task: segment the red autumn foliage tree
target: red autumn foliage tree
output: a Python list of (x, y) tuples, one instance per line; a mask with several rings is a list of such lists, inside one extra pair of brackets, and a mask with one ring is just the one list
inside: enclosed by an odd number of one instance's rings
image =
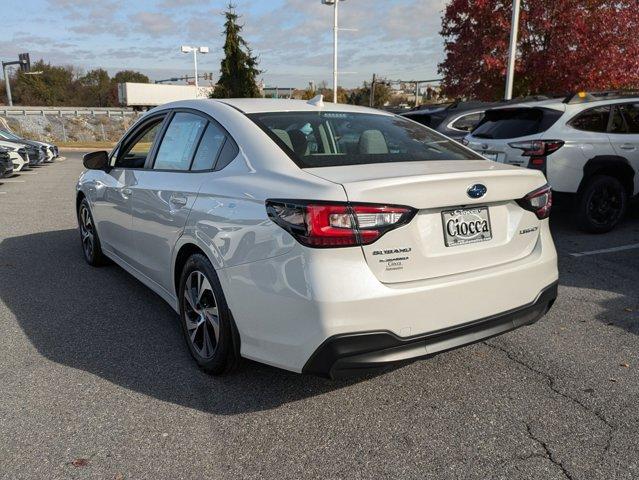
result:
[[(561, 94), (581, 89), (592, 90), (639, 88), (639, 4), (637, 0), (521, 0), (520, 25), (514, 87), (514, 95)], [(503, 98), (512, 8), (512, 0), (451, 0), (444, 12), (441, 33), (445, 41), (446, 59), (438, 66), (443, 78), (443, 91), (450, 97), (473, 97), (488, 100)]]

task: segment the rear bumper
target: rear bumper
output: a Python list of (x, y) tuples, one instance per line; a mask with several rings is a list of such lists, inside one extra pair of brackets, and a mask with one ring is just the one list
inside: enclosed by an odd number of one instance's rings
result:
[(427, 357), (441, 352), (477, 342), (536, 322), (548, 311), (557, 297), (558, 283), (555, 282), (541, 291), (535, 301), (528, 305), (486, 318), (441, 330), (408, 338), (401, 338), (389, 331), (362, 332), (336, 335), (324, 341), (311, 357), (303, 368), (303, 372), (332, 378), (354, 375), (390, 364), (407, 360)]

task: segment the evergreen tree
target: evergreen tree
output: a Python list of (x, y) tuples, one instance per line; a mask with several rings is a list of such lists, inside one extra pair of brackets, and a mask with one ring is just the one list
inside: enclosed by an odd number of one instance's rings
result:
[(261, 95), (255, 78), (262, 72), (257, 68), (258, 61), (257, 57), (253, 55), (247, 43), (241, 36), (242, 25), (238, 24), (238, 16), (235, 12), (235, 5), (229, 4), (228, 9), (224, 14), (226, 19), (225, 26), (225, 37), (224, 52), (225, 56), (221, 63), (221, 75), (211, 96), (215, 98), (232, 98), (258, 97)]

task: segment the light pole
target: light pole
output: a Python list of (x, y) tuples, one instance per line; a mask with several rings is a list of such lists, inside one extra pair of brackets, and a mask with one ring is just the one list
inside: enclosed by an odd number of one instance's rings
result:
[(338, 33), (339, 29), (338, 24), (338, 5), (340, 1), (342, 2), (346, 0), (322, 0), (322, 4), (327, 5), (332, 5), (334, 9), (334, 15), (333, 38), (334, 42), (333, 55), (333, 103), (337, 103), (337, 94), (338, 72)]
[(195, 47), (182, 45), (181, 48), (181, 53), (193, 53), (194, 67), (194, 79), (196, 90), (196, 99), (199, 95), (198, 75), (197, 58), (197, 53), (205, 54), (209, 53), (209, 47), (205, 46)]
[(512, 10), (511, 29), (508, 61), (505, 93), (504, 100), (511, 100), (512, 98), (514, 76), (517, 42), (519, 18), (520, 4), (520, 0), (512, 0)]

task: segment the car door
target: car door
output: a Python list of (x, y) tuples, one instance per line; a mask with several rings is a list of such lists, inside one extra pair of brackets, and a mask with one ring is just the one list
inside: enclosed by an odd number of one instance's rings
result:
[(136, 185), (132, 186), (132, 219), (133, 243), (137, 246), (133, 266), (168, 292), (172, 292), (171, 261), (173, 248), (182, 233), (191, 209), (197, 197), (200, 187), (211, 171), (225, 137), (215, 129), (209, 119), (195, 112), (175, 110), (168, 120), (159, 145), (146, 169), (138, 173)]
[(103, 249), (109, 253), (113, 253), (126, 262), (130, 262), (133, 247), (131, 243), (131, 201), (132, 187), (137, 183), (137, 175), (143, 168), (154, 147), (165, 117), (163, 114), (149, 118), (143, 121), (126, 136), (114, 150), (111, 156), (111, 167), (103, 176), (99, 183), (95, 187), (95, 198), (93, 208), (93, 212)]
[[(609, 132), (610, 140), (617, 155), (626, 159), (633, 168), (635, 172), (639, 172), (639, 102), (617, 104)], [(637, 192), (639, 188), (639, 176), (635, 174), (634, 183), (635, 187), (633, 191)]]

